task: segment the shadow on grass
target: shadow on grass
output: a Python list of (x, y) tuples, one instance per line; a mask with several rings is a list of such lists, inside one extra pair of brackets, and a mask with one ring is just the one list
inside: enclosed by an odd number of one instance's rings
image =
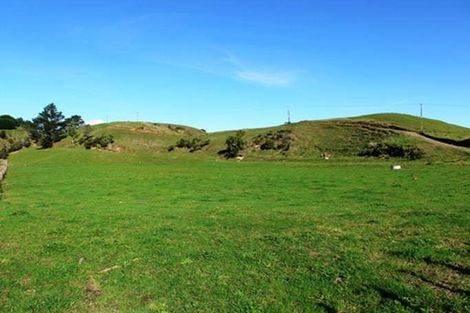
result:
[(440, 282), (437, 282), (430, 279), (423, 275), (410, 270), (402, 269), (399, 272), (410, 275), (416, 278), (437, 288), (444, 289), (451, 292), (460, 294), (466, 296), (470, 296), (470, 291), (465, 290), (461, 289), (455, 288), (450, 287)]

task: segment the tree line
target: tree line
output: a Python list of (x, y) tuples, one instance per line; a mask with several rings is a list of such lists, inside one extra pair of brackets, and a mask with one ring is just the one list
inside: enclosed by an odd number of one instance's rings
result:
[[(105, 147), (114, 141), (111, 135), (93, 136), (91, 133), (91, 129), (84, 121), (80, 115), (73, 115), (69, 117), (65, 117), (62, 112), (58, 110), (55, 104), (51, 103), (43, 108), (43, 110), (34, 118), (31, 121), (20, 118), (16, 119), (14, 117), (7, 115), (0, 116), (0, 128), (5, 130), (14, 129), (21, 127), (27, 131), (31, 139), (43, 149), (51, 148), (55, 143), (60, 141), (68, 136), (72, 137), (72, 143), (78, 143), (84, 146), (88, 149), (92, 147)], [(86, 127), (83, 132), (78, 131), (81, 127)]]

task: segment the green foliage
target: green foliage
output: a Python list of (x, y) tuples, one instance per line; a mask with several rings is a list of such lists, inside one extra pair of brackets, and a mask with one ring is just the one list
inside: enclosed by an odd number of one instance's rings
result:
[(181, 132), (185, 131), (185, 128), (177, 125), (169, 125), (171, 124), (167, 125), (168, 129), (170, 129), (172, 131), (177, 132)]
[(80, 135), (78, 129), (84, 125), (84, 122), (81, 116), (77, 115), (74, 115), (64, 120), (65, 130), (66, 134), (72, 138), (72, 142), (75, 143), (78, 139)]
[(200, 150), (204, 147), (208, 145), (209, 145), (210, 141), (209, 139), (204, 139), (199, 137), (195, 137), (190, 139), (181, 138), (176, 142), (175, 146), (172, 145), (168, 147), (168, 151), (172, 151), (176, 148), (187, 148), (190, 153)]
[(65, 132), (64, 117), (62, 112), (58, 111), (56, 106), (52, 103), (44, 108), (42, 112), (39, 113), (37, 117), (33, 119), (34, 128), (33, 137), (39, 144), (43, 148), (51, 148), (55, 142), (59, 141), (65, 137)]
[(232, 158), (237, 157), (240, 153), (245, 147), (246, 143), (244, 139), (245, 132), (241, 130), (239, 130), (234, 136), (230, 136), (225, 140), (226, 148), (226, 149), (219, 151), (219, 155), (223, 155), (227, 158)]
[(0, 140), (0, 159), (7, 159), (9, 155), (10, 150), (10, 146), (7, 141), (3, 140)]
[(20, 124), (17, 119), (9, 115), (0, 115), (0, 129), (4, 129), (3, 130), (7, 129), (11, 130), (12, 129), (16, 129)]
[(260, 148), (262, 150), (275, 150), (285, 152), (289, 150), (291, 145), (292, 139), (291, 135), (292, 131), (282, 129), (274, 132), (269, 132), (262, 134), (258, 134), (253, 140), (253, 144)]
[(0, 131), (0, 159), (4, 159), (8, 158), (9, 154), (12, 152), (17, 151), (25, 147), (29, 147), (31, 144), (30, 139), (26, 132), (20, 132), (16, 130), (12, 133), (8, 134), (4, 131)]
[(370, 142), (364, 150), (360, 152), (359, 156), (380, 157), (394, 157), (405, 158), (409, 160), (414, 160), (419, 159), (423, 157), (423, 153), (418, 147), (409, 145), (405, 145), (405, 146), (393, 143), (380, 143)]
[(93, 135), (91, 127), (87, 124), (85, 127), (82, 135), (78, 141), (79, 144), (84, 146), (86, 149), (90, 149), (95, 147), (98, 148), (107, 148), (110, 144), (114, 143), (114, 138), (112, 135), (108, 134), (97, 135), (97, 136)]

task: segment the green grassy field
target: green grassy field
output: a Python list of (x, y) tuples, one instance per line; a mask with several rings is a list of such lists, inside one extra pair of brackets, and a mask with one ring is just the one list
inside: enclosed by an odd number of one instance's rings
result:
[(422, 162), (403, 163), (403, 171), (390, 171), (390, 162), (353, 159), (340, 161), (224, 161), (203, 154), (119, 153), (104, 151), (88, 151), (77, 148), (56, 148), (51, 150), (27, 149), (11, 155), (9, 173), (3, 184), (3, 198), (0, 202), (0, 312), (465, 312), (470, 310), (470, 259), (469, 255), (470, 169), (468, 162), (426, 164)]

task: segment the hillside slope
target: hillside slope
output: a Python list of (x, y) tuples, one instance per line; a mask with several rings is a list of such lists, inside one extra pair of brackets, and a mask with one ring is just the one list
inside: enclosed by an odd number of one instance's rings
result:
[(394, 125), (415, 132), (421, 132), (421, 122), (422, 124), (424, 133), (435, 137), (444, 138), (455, 140), (464, 140), (470, 138), (470, 129), (438, 120), (425, 118), (421, 119), (420, 117), (406, 114), (386, 113), (382, 114), (376, 114), (360, 116), (351, 118), (351, 119), (355, 120), (374, 121)]
[[(303, 121), (286, 125), (265, 128), (249, 129), (244, 130), (247, 145), (243, 153), (245, 157), (268, 159), (303, 158), (321, 158), (326, 155), (335, 158), (353, 157), (357, 156), (371, 143), (380, 143), (395, 144), (405, 146), (414, 146), (422, 150), (426, 159), (470, 159), (470, 149), (457, 147), (428, 138), (419, 133), (420, 119), (412, 116), (399, 114), (378, 114), (349, 118), (314, 121)], [(93, 128), (95, 134), (113, 134), (118, 150), (133, 151), (145, 151), (163, 153), (168, 153), (168, 147), (175, 144), (177, 140), (182, 138), (189, 139), (197, 137), (211, 140), (210, 144), (195, 154), (216, 156), (219, 151), (225, 148), (225, 141), (228, 136), (236, 134), (236, 130), (210, 133), (186, 126), (155, 123), (121, 122), (97, 125)], [(433, 136), (458, 140), (470, 138), (470, 129), (434, 120), (424, 119), (425, 133)], [(270, 145), (278, 146), (279, 142), (276, 138), (284, 138), (288, 144), (288, 149), (265, 149)], [(189, 153), (184, 149), (176, 149), (173, 154)]]
[(204, 136), (207, 134), (202, 130), (186, 126), (170, 124), (143, 122), (114, 122), (107, 124), (102, 124), (93, 126), (93, 134), (97, 135), (106, 134), (111, 134), (114, 138), (115, 142), (118, 147), (127, 151), (141, 151), (166, 152), (168, 147), (176, 142), (180, 138), (200, 136)]

